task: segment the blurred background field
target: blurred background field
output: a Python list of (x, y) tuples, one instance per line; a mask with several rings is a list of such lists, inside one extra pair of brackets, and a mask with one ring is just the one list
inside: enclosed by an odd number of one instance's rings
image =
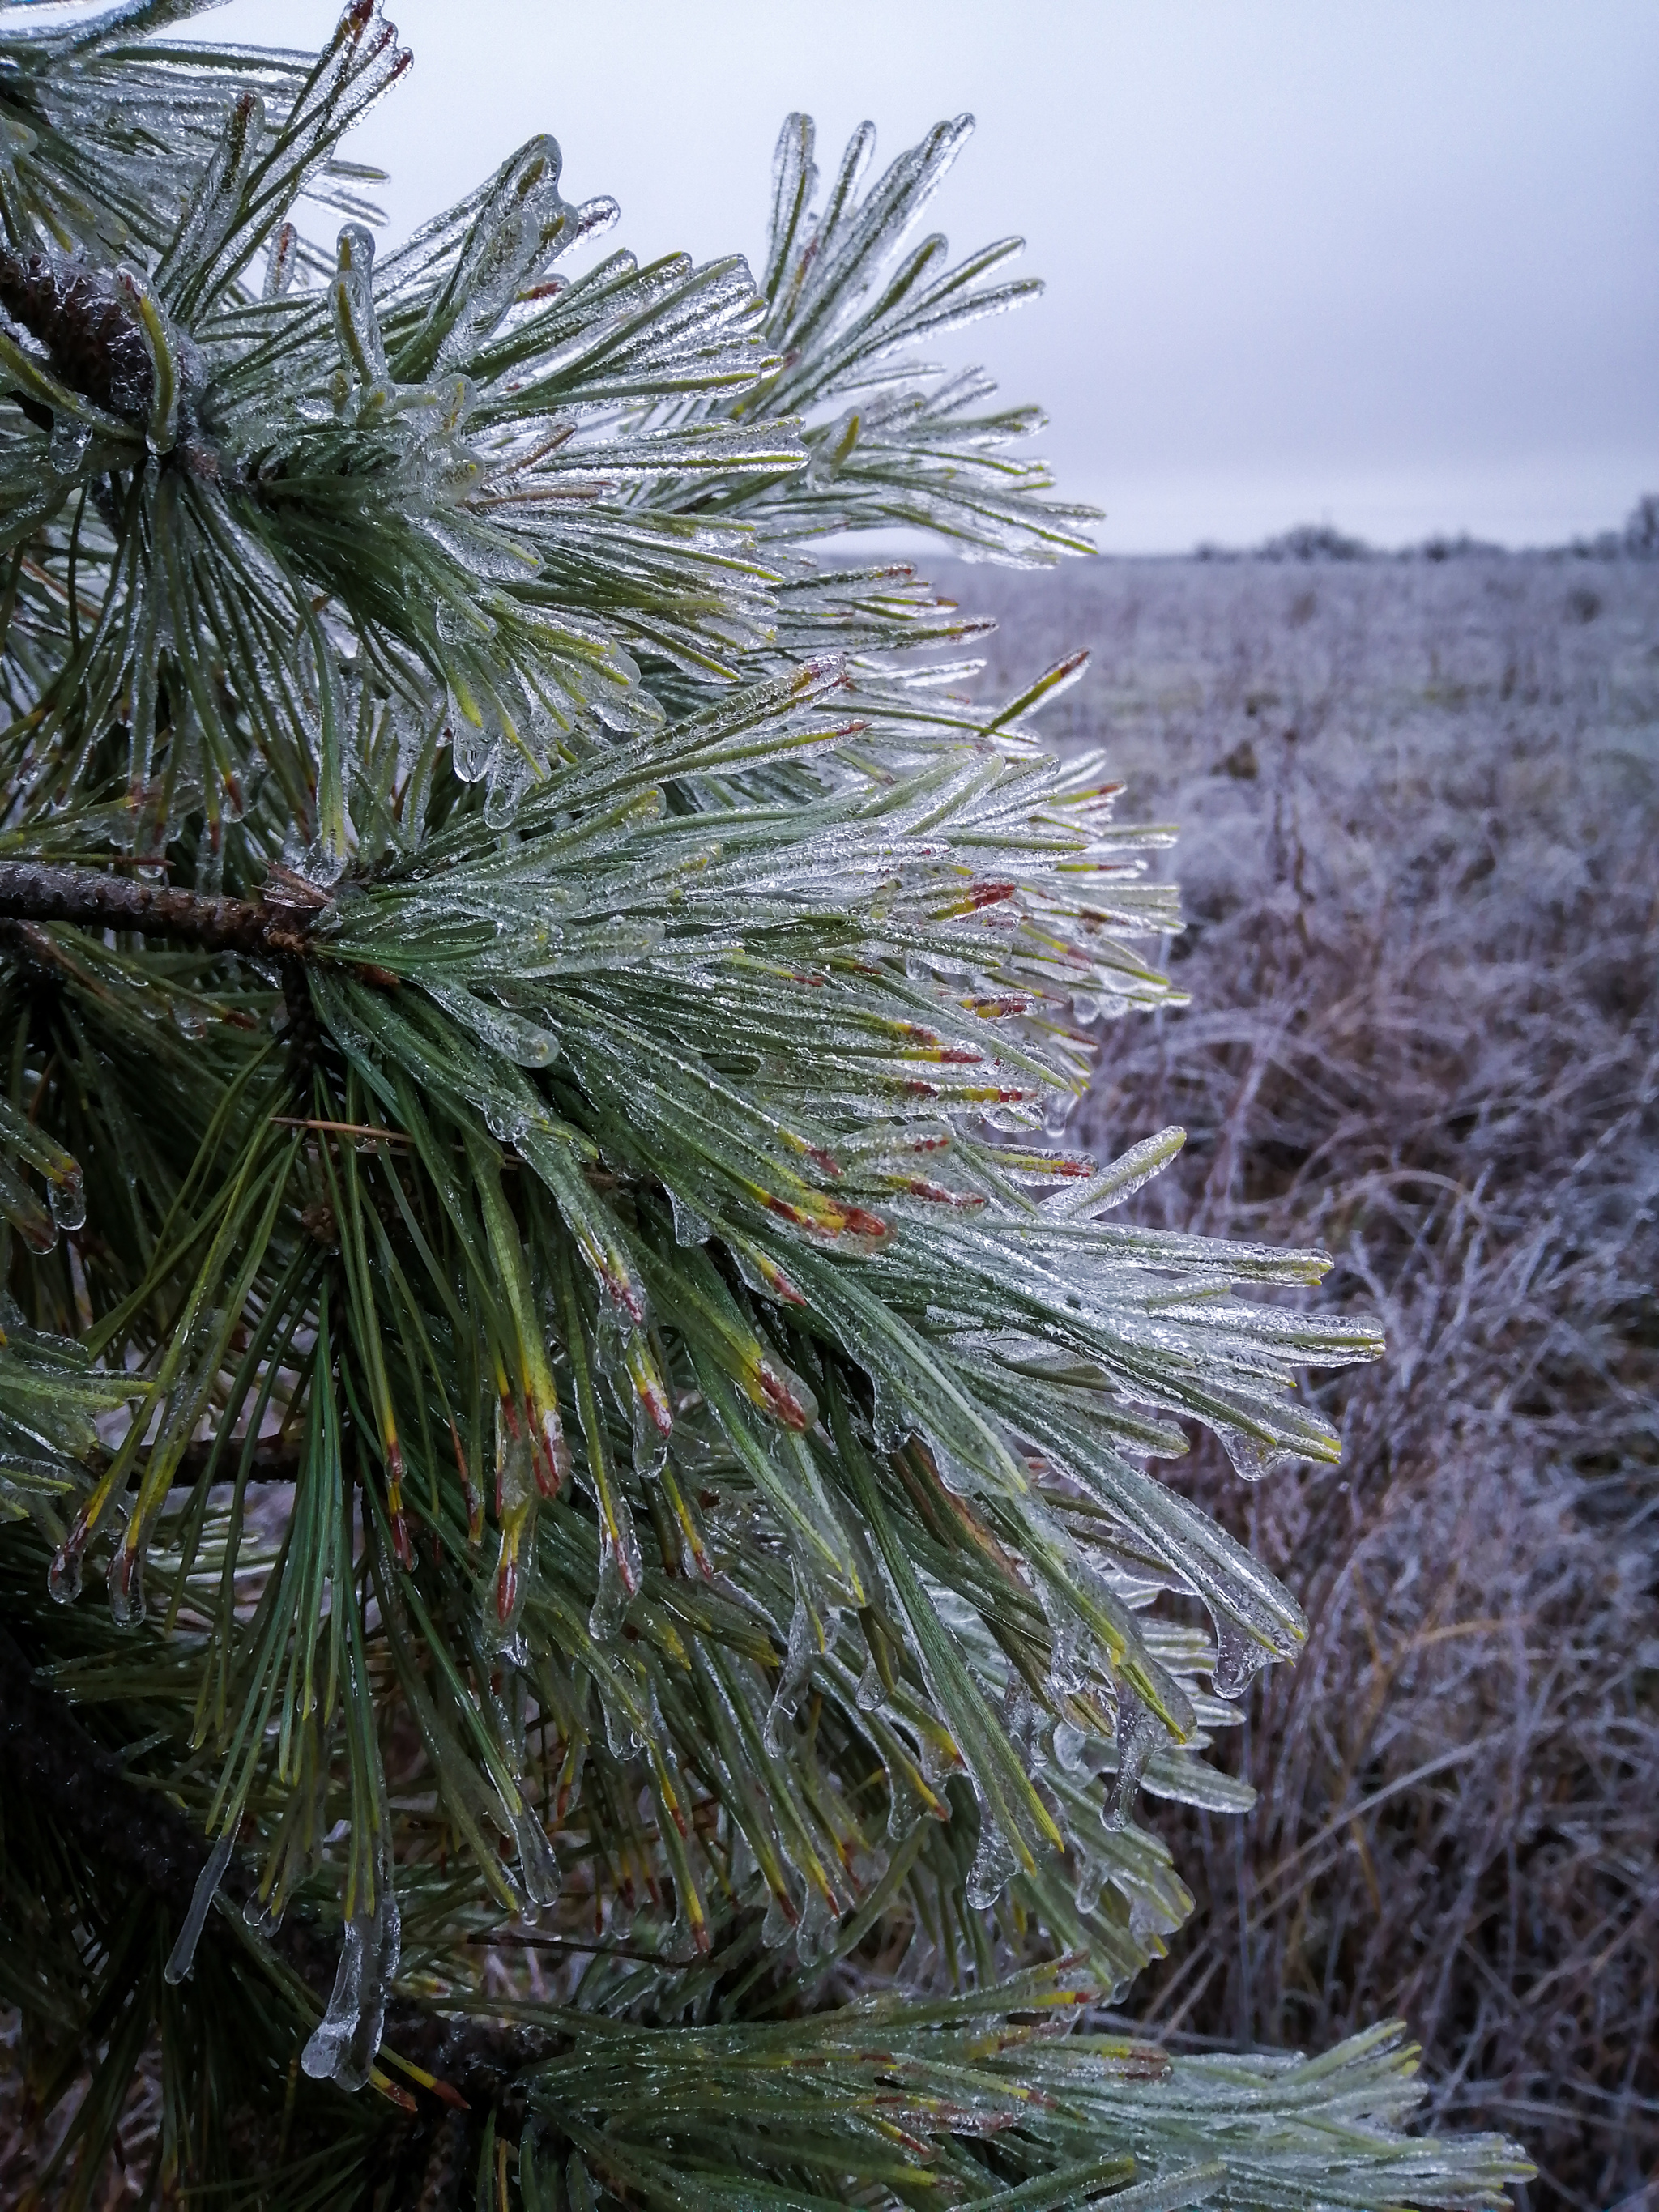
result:
[(996, 615), (985, 687), (1011, 691), (1073, 646), (1092, 649), (1091, 674), (1049, 710), (1052, 742), (1108, 744), (1126, 818), (1176, 822), (1188, 930), (1164, 948), (1191, 1008), (1111, 1026), (1076, 1133), (1107, 1152), (1172, 1121), (1190, 1133), (1180, 1162), (1133, 1202), (1145, 1218), (1236, 1237), (1322, 1243), (1339, 1262), (1320, 1295), (1383, 1316), (1389, 1358), (1326, 1388), (1347, 1439), (1343, 1466), (1243, 1486), (1206, 1439), (1177, 1475), (1292, 1584), (1314, 1624), (1305, 1657), (1256, 1689), (1233, 1753), (1260, 1796), (1242, 1822), (1162, 1808), (1163, 1826), (1200, 1908), (1130, 2002), (1137, 2021), (1176, 2039), (1316, 2049), (1381, 2015), (1403, 2014), (1422, 2041), (1437, 2119), (1516, 2133), (1540, 2166), (1533, 2204), (1643, 2203), (1659, 2159), (1659, 562), (1476, 554), (1440, 558), (1110, 561), (1045, 574), (932, 569), (964, 607)]

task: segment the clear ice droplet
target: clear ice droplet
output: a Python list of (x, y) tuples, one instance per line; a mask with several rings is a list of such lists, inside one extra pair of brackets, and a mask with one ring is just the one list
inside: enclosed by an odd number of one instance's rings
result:
[(283, 1916), (280, 1890), (274, 1892), (270, 1899), (262, 1900), (257, 1889), (245, 1902), (242, 1913), (245, 1925), (254, 1934), (268, 1940), (273, 1937), (281, 1925)]
[(91, 427), (67, 416), (57, 416), (48, 445), (48, 463), (54, 471), (67, 477), (77, 474), (84, 461), (91, 442)]
[(681, 1247), (695, 1247), (708, 1244), (712, 1234), (710, 1224), (696, 1210), (685, 1201), (670, 1187), (668, 1194), (674, 1223), (675, 1242)]
[(652, 1479), (659, 1475), (668, 1457), (668, 1439), (659, 1426), (649, 1407), (635, 1391), (629, 1409), (633, 1441), (633, 1463), (636, 1475), (641, 1479)]
[(1218, 1654), (1212, 1672), (1212, 1686), (1216, 1695), (1230, 1701), (1240, 1698), (1257, 1674), (1273, 1662), (1276, 1654), (1237, 1623), (1225, 1617), (1212, 1616)]
[(471, 784), (481, 780), (494, 764), (501, 742), (498, 731), (478, 726), (459, 714), (453, 720), (452, 757), (456, 774), (462, 781)]
[(1218, 1425), (1215, 1431), (1236, 1473), (1243, 1480), (1253, 1482), (1295, 1467), (1297, 1455), (1275, 1444), (1264, 1441), (1237, 1427)]
[(1086, 1735), (1065, 1720), (1060, 1720), (1055, 1725), (1053, 1737), (1054, 1757), (1061, 1770), (1067, 1773), (1076, 1773), (1081, 1767), (1088, 1741)]
[(87, 1216), (83, 1177), (78, 1164), (48, 1182), (48, 1198), (52, 1217), (60, 1231), (70, 1233), (84, 1226)]
[(795, 1932), (797, 1955), (802, 1966), (810, 1967), (833, 1949), (840, 1923), (836, 1911), (821, 1889), (809, 1885), (805, 1906)]
[(82, 1587), (82, 1561), (83, 1544), (71, 1540), (58, 1547), (48, 1571), (48, 1590), (52, 1599), (59, 1604), (71, 1604), (79, 1598)]

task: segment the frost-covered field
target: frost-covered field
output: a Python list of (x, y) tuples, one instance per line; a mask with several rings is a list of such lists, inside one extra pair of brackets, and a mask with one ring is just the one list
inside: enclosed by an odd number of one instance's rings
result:
[(1092, 674), (1050, 710), (1054, 741), (1109, 743), (1129, 816), (1182, 824), (1172, 863), (1194, 927), (1170, 949), (1192, 1009), (1109, 1030), (1085, 1133), (1107, 1147), (1177, 1121), (1191, 1133), (1182, 1163), (1136, 1202), (1155, 1217), (1224, 1234), (1324, 1243), (1340, 1259), (1325, 1294), (1384, 1315), (1390, 1359), (1331, 1389), (1349, 1441), (1343, 1468), (1249, 1491), (1200, 1449), (1189, 1479), (1297, 1587), (1315, 1625), (1304, 1661), (1257, 1694), (1240, 1753), (1261, 1796), (1249, 1821), (1169, 1824), (1201, 1909), (1133, 2002), (1164, 2032), (1309, 2047), (1395, 2010), (1421, 2035), (1443, 2117), (1520, 2134), (1543, 2169), (1532, 2202), (1606, 2207), (1643, 2189), (1659, 2159), (1659, 565), (1480, 556), (1441, 562), (1104, 562), (1048, 576), (934, 571), (963, 605), (999, 616), (988, 678), (1010, 690), (1075, 644), (1093, 649)]

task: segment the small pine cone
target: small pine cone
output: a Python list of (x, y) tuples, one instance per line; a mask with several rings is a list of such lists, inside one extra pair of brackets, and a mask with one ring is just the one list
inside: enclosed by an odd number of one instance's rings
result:
[(116, 274), (76, 257), (34, 252), (25, 255), (0, 246), (0, 304), (15, 324), (35, 337), (46, 350), (52, 369), (63, 383), (112, 414), (137, 422), (147, 416), (155, 391), (155, 371), (133, 301)]
[(440, 2124), (424, 2169), (416, 2212), (457, 2212), (465, 2194), (469, 2161), (469, 2130), (466, 2117), (457, 2112), (449, 2112)]

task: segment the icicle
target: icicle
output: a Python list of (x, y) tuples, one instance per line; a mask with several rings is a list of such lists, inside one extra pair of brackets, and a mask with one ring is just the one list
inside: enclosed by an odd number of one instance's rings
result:
[(644, 1738), (640, 1729), (617, 1698), (611, 1683), (603, 1674), (594, 1679), (605, 1725), (607, 1745), (613, 1756), (619, 1759), (628, 1759), (643, 1747)]
[[(452, 287), (459, 308), (437, 352), (439, 367), (470, 356), (498, 325), (520, 292), (580, 230), (582, 211), (562, 200), (557, 191), (562, 160), (556, 142), (544, 134), (532, 139), (500, 169), (476, 218)], [(597, 210), (588, 227), (602, 219)]]
[(617, 1499), (620, 1542), (607, 1531), (602, 1535), (598, 1582), (589, 1618), (589, 1632), (595, 1644), (605, 1649), (617, 1642), (627, 1606), (641, 1582), (641, 1565), (636, 1540), (622, 1500)]
[(839, 1916), (820, 1887), (809, 1884), (805, 1904), (795, 1932), (797, 1954), (801, 1966), (810, 1967), (833, 1951), (839, 1928)]
[(1097, 1910), (1103, 1888), (1108, 1877), (1107, 1867), (1075, 1837), (1073, 1843), (1078, 1869), (1073, 1895), (1076, 1910), (1082, 1914), (1091, 1914)]
[(1039, 1595), (1049, 1620), (1051, 1636), (1051, 1658), (1047, 1677), (1047, 1690), (1051, 1703), (1058, 1705), (1064, 1698), (1086, 1689), (1089, 1680), (1088, 1662), (1091, 1640), (1085, 1623), (1065, 1607), (1063, 1600), (1051, 1593), (1046, 1583), (1039, 1583)]
[(1167, 1739), (1167, 1731), (1148, 1705), (1121, 1680), (1117, 1687), (1117, 1771), (1103, 1816), (1107, 1829), (1118, 1832), (1132, 1823), (1139, 1783), (1151, 1758)]
[(307, 2041), (301, 2054), (301, 2068), (309, 2077), (319, 2080), (338, 2079), (344, 2069), (342, 2063), (348, 2043), (355, 2039), (360, 2018), (366, 1950), (367, 1921), (355, 1917), (344, 1924), (341, 1953), (330, 2002), (324, 2018)]
[(262, 296), (268, 301), (283, 297), (289, 289), (298, 266), (299, 234), (292, 221), (284, 221), (273, 234), (267, 260)]
[(374, 237), (364, 225), (351, 222), (338, 234), (337, 273), (330, 286), (330, 297), (343, 365), (364, 389), (360, 404), (366, 408), (384, 404), (392, 393), (391, 379), (373, 292)]
[(1021, 1764), (1029, 1770), (1031, 1764), (1036, 1723), (1036, 1706), (1029, 1686), (1018, 1672), (1010, 1668), (1002, 1705), (1001, 1719), (1006, 1734)]
[(504, 1398), (497, 1402), (495, 1418), (495, 1507), (501, 1527), (495, 1570), (483, 1594), (481, 1630), (485, 1650), (500, 1652), (518, 1636), (526, 1603), (536, 1575), (536, 1528), (539, 1494), (536, 1478), (534, 1451), (524, 1426)]
[(380, 2043), (388, 1987), (397, 1972), (401, 1954), (400, 1917), (394, 1893), (389, 1884), (383, 1887), (373, 1913), (356, 1915), (344, 1925), (340, 1960), (327, 2011), (301, 2052), (301, 2068), (311, 2079), (332, 2081), (346, 2090), (360, 2089), (368, 2081)]
[(895, 1844), (901, 1844), (930, 1810), (906, 1772), (889, 1765), (888, 1770), (890, 1799), (885, 1832), (889, 1842)]
[(944, 1786), (959, 1762), (949, 1757), (933, 1731), (927, 1728), (918, 1730), (917, 1763), (924, 1782), (936, 1795), (942, 1794)]
[(976, 1792), (980, 1820), (979, 1841), (967, 1881), (965, 1893), (967, 1904), (975, 1910), (983, 1910), (994, 1905), (1007, 1886), (1018, 1866), (1017, 1854), (1002, 1832), (988, 1801)]
[(538, 779), (536, 766), (516, 747), (503, 745), (496, 750), (490, 763), (483, 813), (486, 823), (493, 830), (503, 830), (512, 823), (524, 797)]
[(141, 1626), (147, 1612), (143, 1582), (143, 1555), (141, 1548), (124, 1537), (112, 1555), (106, 1579), (112, 1618), (118, 1629), (131, 1629)]
[(758, 1864), (744, 1828), (723, 1810), (720, 1816), (720, 1833), (727, 1851), (730, 1889), (732, 1897), (739, 1899), (758, 1869)]
[(490, 769), (504, 738), (493, 711), (474, 701), (459, 702), (452, 696), (448, 725), (451, 734), (452, 762), (458, 777), (469, 784), (482, 780)]
[(234, 1847), (234, 1835), (227, 1833), (218, 1839), (198, 1877), (186, 1917), (164, 1968), (164, 1980), (175, 1986), (191, 1976), (198, 1943), (210, 1910), (230, 1862)]
[(267, 1940), (273, 1938), (281, 1925), (285, 1901), (283, 1888), (279, 1887), (264, 1899), (257, 1890), (246, 1899), (243, 1907), (243, 1923), (253, 1934)]
[(556, 1853), (547, 1834), (532, 1808), (526, 1805), (510, 1817), (518, 1849), (520, 1881), (532, 1909), (529, 1916), (556, 1902), (561, 1890), (561, 1875)]
[(1146, 1185), (1174, 1159), (1185, 1143), (1186, 1131), (1172, 1125), (1141, 1142), (1083, 1181), (1074, 1182), (1042, 1200), (1042, 1210), (1045, 1214), (1063, 1218), (1081, 1219), (1121, 1205)]
[(1077, 1103), (1076, 1097), (1063, 1092), (1047, 1096), (1042, 1102), (1040, 1115), (1041, 1127), (1049, 1139), (1059, 1139), (1063, 1136), (1070, 1122)]
[(811, 1674), (813, 1660), (822, 1648), (821, 1631), (813, 1609), (798, 1580), (785, 1661), (764, 1725), (763, 1740), (767, 1751), (776, 1758), (785, 1750), (784, 1728), (794, 1713)]

